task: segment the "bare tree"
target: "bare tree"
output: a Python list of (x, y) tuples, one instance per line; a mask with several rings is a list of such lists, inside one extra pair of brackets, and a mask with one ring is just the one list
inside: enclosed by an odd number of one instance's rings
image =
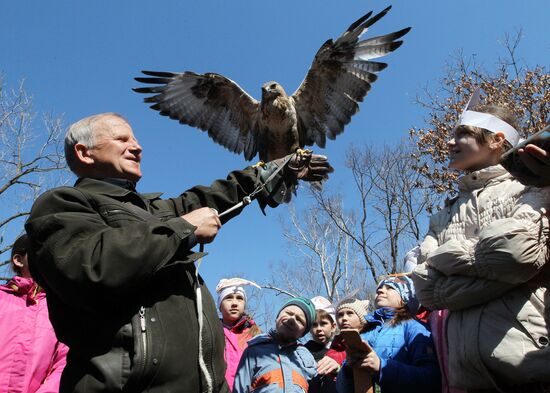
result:
[(349, 237), (335, 227), (331, 219), (321, 212), (317, 205), (299, 214), (290, 208), (290, 225), (285, 228), (283, 234), (291, 246), (289, 249), (292, 262), (284, 261), (277, 265), (276, 270), (272, 267), (274, 284), (266, 285), (270, 289), (289, 295), (300, 295), (312, 297), (318, 295), (323, 295), (331, 301), (335, 302), (344, 297), (363, 287), (366, 280), (365, 272)]
[(422, 97), (417, 98), (417, 102), (428, 110), (425, 127), (411, 129), (410, 134), (417, 147), (415, 157), (417, 161), (415, 167), (425, 178), (433, 190), (439, 193), (454, 193), (457, 173), (447, 168), (447, 140), (473, 90), (480, 85), (484, 91), (484, 101), (510, 109), (519, 121), (521, 135), (526, 136), (540, 130), (548, 124), (550, 113), (550, 73), (542, 66), (531, 67), (519, 64), (516, 55), (521, 37), (521, 30), (514, 35), (506, 35), (503, 42), (507, 52), (506, 56), (498, 60), (493, 70), (487, 70), (475, 63), (475, 57), (468, 59), (460, 52), (449, 66), (448, 65), (445, 77), (439, 82), (437, 87), (426, 87)]
[(8, 263), (7, 253), (11, 248), (14, 239), (22, 232), (24, 219), (29, 215), (33, 200), (44, 190), (61, 182), (64, 175), (62, 170), (65, 166), (62, 150), (62, 120), (49, 115), (39, 115), (33, 110), (32, 99), (26, 91), (22, 82), (14, 89), (8, 89), (0, 75), (0, 200), (2, 207), (0, 218), (0, 253), (4, 262), (0, 262), (0, 268)]
[(412, 168), (416, 161), (407, 145), (401, 144), (394, 147), (385, 146), (378, 148), (366, 146), (362, 149), (352, 148), (348, 151), (346, 164), (354, 180), (354, 188), (346, 190), (345, 194), (331, 192), (329, 188), (321, 190), (311, 189), (315, 205), (302, 214), (300, 220), (295, 213), (291, 214), (292, 227), (283, 234), (298, 253), (292, 255), (292, 262), (280, 264), (272, 278), (283, 288), (291, 292), (309, 295), (322, 294), (334, 301), (351, 294), (364, 297), (381, 275), (398, 272), (402, 267), (402, 256), (420, 239), (422, 232), (420, 221), (426, 214), (426, 208), (431, 202), (429, 194), (424, 190), (420, 174)]

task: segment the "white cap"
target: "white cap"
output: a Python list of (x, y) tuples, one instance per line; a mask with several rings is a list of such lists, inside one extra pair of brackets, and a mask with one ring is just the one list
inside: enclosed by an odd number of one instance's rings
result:
[(240, 278), (230, 278), (228, 279), (221, 279), (216, 287), (216, 291), (218, 294), (218, 307), (219, 307), (224, 298), (230, 294), (236, 293), (241, 294), (244, 298), (246, 303), (247, 298), (246, 293), (243, 286), (247, 285), (251, 285), (261, 289), (259, 285), (252, 281)]
[(314, 310), (322, 310), (326, 312), (330, 315), (333, 320), (333, 322), (336, 322), (335, 309), (335, 308), (330, 301), (322, 296), (317, 296), (311, 299), (311, 301), (316, 309)]

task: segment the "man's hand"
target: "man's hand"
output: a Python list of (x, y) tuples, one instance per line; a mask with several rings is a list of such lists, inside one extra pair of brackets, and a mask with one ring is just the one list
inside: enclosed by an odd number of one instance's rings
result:
[(523, 162), (535, 176), (528, 175), (524, 176), (517, 175), (517, 179), (522, 183), (528, 185), (532, 185), (541, 187), (550, 185), (550, 152), (539, 147), (533, 144), (528, 144), (522, 149), (518, 149), (518, 154)]
[(323, 375), (336, 373), (339, 371), (340, 367), (339, 363), (335, 360), (327, 356), (324, 356), (317, 364), (317, 370), (318, 374)]
[(203, 207), (192, 211), (181, 216), (184, 220), (197, 227), (194, 233), (199, 243), (209, 243), (213, 241), (222, 225), (217, 212), (213, 209), (207, 207)]

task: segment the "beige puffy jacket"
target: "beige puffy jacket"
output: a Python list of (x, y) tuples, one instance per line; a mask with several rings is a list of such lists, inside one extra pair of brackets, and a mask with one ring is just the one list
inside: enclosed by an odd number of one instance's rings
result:
[(466, 175), (459, 180), (459, 196), (444, 209), (431, 217), (429, 233), (421, 245), (420, 263), (413, 273), (417, 294), (421, 303), (429, 309), (450, 309), (447, 336), (449, 351), (449, 377), (451, 386), (466, 389), (497, 389), (505, 393), (509, 386), (533, 383), (550, 383), (550, 354), (549, 339), (550, 309), (550, 263), (546, 264), (548, 257), (548, 221), (544, 211), (550, 200), (549, 189), (524, 187), (512, 177), (498, 164)]

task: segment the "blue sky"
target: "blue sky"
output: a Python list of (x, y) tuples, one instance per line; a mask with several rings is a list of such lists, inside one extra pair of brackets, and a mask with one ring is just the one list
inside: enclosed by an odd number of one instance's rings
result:
[[(27, 89), (34, 97), (35, 109), (64, 117), (66, 125), (93, 113), (116, 111), (128, 117), (144, 150), (143, 177), (138, 188), (143, 192), (164, 191), (166, 196), (174, 196), (196, 184), (205, 184), (247, 164), (243, 159), (212, 143), (206, 134), (160, 116), (142, 103), (143, 97), (130, 90), (138, 85), (133, 79), (141, 70), (218, 72), (236, 81), (254, 97), (259, 98), (261, 84), (272, 79), (280, 82), (289, 93), (295, 90), (304, 77), (319, 46), (327, 39), (336, 37), (355, 20), (371, 9), (378, 11), (391, 4), (385, 1), (319, 1), (307, 0), (251, 1), (86, 1), (11, 1), (3, 1), (0, 17), (0, 70), (12, 87), (23, 78)], [(529, 65), (548, 65), (550, 42), (547, 26), (550, 9), (549, 0), (477, 0), (445, 1), (395, 1), (389, 14), (375, 25), (367, 35), (379, 35), (409, 26), (413, 27), (401, 49), (383, 59), (389, 64), (361, 106), (361, 111), (336, 141), (330, 141), (325, 151), (336, 168), (329, 185), (345, 190), (348, 180), (343, 169), (344, 153), (350, 145), (393, 143), (406, 136), (410, 126), (422, 126), (426, 112), (412, 102), (424, 86), (434, 86), (459, 49), (490, 69), (498, 58), (507, 54), (499, 43), (505, 34), (523, 28), (519, 59)], [(254, 205), (223, 228), (214, 244), (206, 246), (209, 254), (200, 269), (212, 289), (221, 277), (244, 272), (248, 278), (263, 282), (269, 279), (269, 265), (289, 260), (279, 221), (285, 219), (286, 205), (269, 212), (265, 218)], [(308, 205), (308, 199), (298, 196), (298, 207)]]

